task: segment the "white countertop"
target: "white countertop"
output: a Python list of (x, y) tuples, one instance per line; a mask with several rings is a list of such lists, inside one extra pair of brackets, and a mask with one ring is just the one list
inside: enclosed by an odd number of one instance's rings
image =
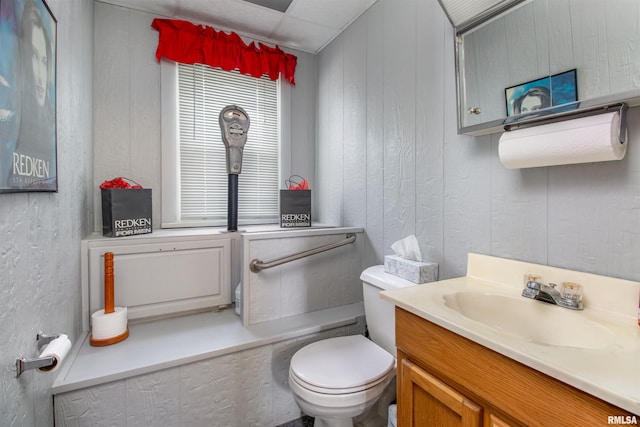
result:
[[(640, 414), (640, 327), (637, 322), (638, 298), (640, 283), (475, 254), (469, 254), (468, 276), (382, 292), (380, 297), (410, 312), (523, 364), (564, 382), (634, 414)], [(569, 316), (577, 316), (578, 322), (607, 330), (607, 341), (589, 348), (580, 348), (544, 343), (545, 338), (554, 338), (555, 328), (544, 330), (541, 341), (530, 340), (501, 329), (499, 325), (490, 326), (465, 316), (445, 303), (445, 296), (457, 292), (470, 292), (501, 296), (520, 299), (526, 304), (543, 304), (531, 307), (535, 310), (566, 310)], [(523, 274), (541, 274), (544, 282), (560, 283), (565, 280), (583, 284), (585, 310), (575, 311), (522, 297)], [(499, 313), (506, 312), (497, 304), (495, 310)], [(534, 315), (530, 322), (536, 326), (536, 319)]]

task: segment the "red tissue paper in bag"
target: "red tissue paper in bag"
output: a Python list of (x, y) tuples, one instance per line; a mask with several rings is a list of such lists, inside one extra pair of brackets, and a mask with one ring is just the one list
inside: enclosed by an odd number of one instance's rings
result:
[[(309, 190), (308, 180), (305, 178), (300, 177), (295, 175), (286, 180), (288, 184), (288, 190)], [(301, 182), (296, 182), (291, 178), (295, 177), (302, 178)]]
[(150, 233), (152, 232), (152, 189), (146, 189), (131, 179), (119, 177), (100, 184), (102, 205), (103, 235), (109, 237), (119, 237)]
[(303, 227), (311, 227), (311, 191), (309, 188), (308, 179), (294, 175), (285, 181), (286, 190), (280, 190), (280, 227), (284, 228)]
[[(129, 179), (121, 177), (117, 177), (109, 181), (105, 181), (98, 187), (101, 189), (115, 188), (120, 189), (142, 189), (142, 186)], [(133, 185), (130, 184), (129, 181), (133, 182), (135, 184)]]

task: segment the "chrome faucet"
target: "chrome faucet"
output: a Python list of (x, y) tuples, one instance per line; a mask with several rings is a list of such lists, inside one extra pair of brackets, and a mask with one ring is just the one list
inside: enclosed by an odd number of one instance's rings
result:
[(568, 282), (563, 283), (560, 290), (556, 289), (557, 285), (553, 283), (545, 284), (539, 281), (540, 279), (535, 276), (529, 276), (524, 280), (526, 281), (525, 288), (522, 292), (522, 296), (544, 302), (575, 310), (583, 310), (582, 297), (582, 288), (579, 284)]

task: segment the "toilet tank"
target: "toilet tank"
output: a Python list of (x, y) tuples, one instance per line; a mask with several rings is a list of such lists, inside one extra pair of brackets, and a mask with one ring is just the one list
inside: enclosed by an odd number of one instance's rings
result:
[(386, 273), (383, 265), (378, 265), (370, 267), (363, 271), (360, 277), (363, 284), (363, 296), (366, 322), (370, 336), (373, 341), (395, 357), (396, 356), (395, 335), (395, 305), (385, 301), (380, 298), (379, 293), (383, 290), (397, 289), (417, 285), (414, 283), (393, 275)]

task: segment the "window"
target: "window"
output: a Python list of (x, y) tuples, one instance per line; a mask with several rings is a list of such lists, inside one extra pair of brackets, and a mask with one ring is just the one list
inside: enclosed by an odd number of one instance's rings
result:
[[(175, 128), (163, 125), (163, 226), (200, 226), (225, 224), (227, 220), (227, 197), (228, 180), (225, 148), (221, 138), (219, 123), (219, 113), (227, 105), (238, 105), (246, 111), (250, 119), (250, 126), (243, 154), (242, 172), (239, 176), (238, 219), (241, 224), (277, 222), (280, 174), (279, 119), (279, 83), (264, 76), (258, 79), (233, 71), (229, 72), (199, 64), (174, 64), (175, 74)], [(165, 132), (175, 135), (172, 142), (165, 141)], [(175, 182), (170, 182), (170, 176), (175, 176)], [(167, 118), (163, 105), (163, 118)], [(163, 75), (163, 92), (166, 80)], [(167, 96), (163, 93), (163, 104)]]

